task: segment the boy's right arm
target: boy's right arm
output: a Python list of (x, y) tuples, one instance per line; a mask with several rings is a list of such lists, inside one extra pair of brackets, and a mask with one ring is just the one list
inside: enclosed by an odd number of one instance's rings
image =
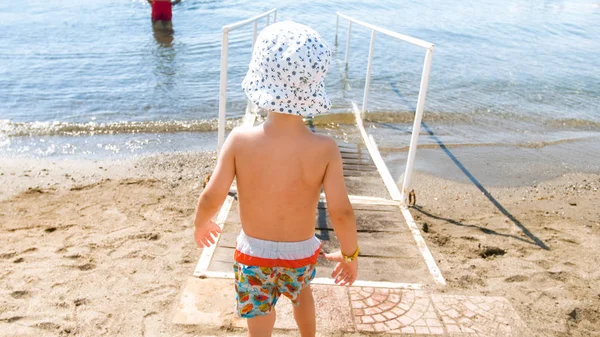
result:
[(343, 285), (350, 285), (356, 280), (358, 267), (357, 258), (350, 262), (346, 262), (342, 255), (351, 256), (355, 253), (358, 248), (356, 224), (355, 216), (350, 202), (348, 196), (344, 180), (342, 157), (335, 141), (331, 140), (330, 148), (328, 151), (329, 162), (327, 166), (323, 182), (324, 191), (326, 196), (327, 207), (332, 224), (336, 235), (341, 245), (341, 252), (330, 254), (326, 254), (326, 258), (338, 262), (338, 263), (332, 275), (335, 279), (336, 283)]

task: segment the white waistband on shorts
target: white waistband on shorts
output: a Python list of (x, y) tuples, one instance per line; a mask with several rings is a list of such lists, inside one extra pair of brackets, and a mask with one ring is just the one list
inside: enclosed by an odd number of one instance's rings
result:
[(254, 238), (247, 235), (242, 230), (237, 238), (237, 242), (236, 249), (240, 252), (246, 255), (267, 259), (296, 260), (308, 258), (314, 255), (317, 250), (321, 247), (321, 241), (314, 236), (311, 238), (303, 241), (293, 242), (285, 242), (271, 241)]

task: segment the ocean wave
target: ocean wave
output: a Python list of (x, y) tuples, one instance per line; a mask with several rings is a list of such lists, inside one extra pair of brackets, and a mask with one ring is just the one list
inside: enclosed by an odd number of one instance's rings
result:
[[(91, 122), (77, 123), (57, 121), (49, 122), (15, 122), (8, 120), (0, 120), (0, 140), (10, 137), (61, 136), (87, 136), (113, 134), (141, 134), (145, 133), (152, 134), (186, 132), (213, 132), (218, 130), (218, 120), (214, 119), (205, 120), (149, 121)], [(483, 117), (489, 118), (490, 116), (460, 113), (426, 112), (423, 118), (424, 123), (444, 124), (449, 125), (455, 124), (474, 125), (480, 123)], [(364, 118), (365, 122), (375, 123), (406, 124), (411, 125), (414, 120), (414, 113), (410, 111), (401, 112), (395, 111), (378, 111), (367, 113)], [(581, 119), (557, 119), (543, 122), (540, 126), (550, 129), (580, 130), (595, 131), (600, 130), (600, 122)], [(341, 112), (315, 116), (308, 124), (316, 126), (326, 126), (333, 128), (342, 125), (353, 125), (355, 121), (355, 114), (348, 112)], [(226, 129), (230, 130), (242, 124), (242, 118), (232, 118), (226, 120)], [(490, 123), (494, 124), (506, 119), (494, 117)]]
[[(166, 121), (145, 121), (99, 122), (76, 123), (55, 121), (51, 122), (13, 122), (9, 120), (0, 120), (0, 135), (11, 137), (34, 136), (76, 136), (114, 134), (192, 132), (210, 132), (218, 130), (218, 119), (204, 120)], [(365, 116), (365, 121), (369, 122), (392, 123), (412, 123), (415, 115), (411, 112), (372, 112)], [(315, 116), (311, 123), (316, 126), (325, 125), (332, 127), (345, 124), (354, 124), (355, 118), (354, 113), (342, 112)], [(472, 117), (465, 115), (427, 113), (427, 121), (450, 122), (469, 122)], [(242, 124), (242, 118), (235, 118), (226, 120), (226, 128), (229, 130)]]
[(575, 119), (571, 118), (569, 119), (557, 119), (548, 121), (545, 123), (547, 127), (556, 128), (570, 128), (588, 130), (600, 130), (600, 121), (594, 121), (583, 119)]
[[(0, 135), (7, 137), (38, 136), (74, 136), (97, 135), (114, 134), (157, 133), (192, 132), (209, 132), (218, 130), (218, 120), (213, 120), (171, 121), (151, 121), (135, 122), (137, 121), (100, 123), (93, 122), (83, 123), (55, 122), (13, 122), (6, 120), (0, 120)], [(231, 129), (236, 126), (241, 124), (241, 119), (231, 119), (226, 121), (226, 128)]]

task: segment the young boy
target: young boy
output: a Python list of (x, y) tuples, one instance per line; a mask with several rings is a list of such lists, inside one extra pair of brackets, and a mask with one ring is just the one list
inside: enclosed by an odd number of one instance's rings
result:
[(195, 240), (201, 248), (210, 246), (220, 229), (211, 219), (223, 203), (235, 176), (237, 184), (242, 231), (238, 237), (234, 259), (235, 284), (238, 315), (247, 319), (249, 336), (270, 336), (275, 322), (275, 305), (281, 294), (290, 298), (294, 305), (294, 316), (302, 336), (314, 336), (316, 331), (315, 308), (310, 283), (314, 276), (321, 243), (315, 236), (315, 216), (322, 186), (324, 189), (330, 218), (342, 250), (324, 256), (337, 263), (332, 275), (338, 285), (350, 285), (357, 279), (358, 248), (355, 218), (345, 187), (341, 156), (335, 141), (329, 137), (312, 133), (305, 125), (302, 118), (327, 111), (331, 104), (324, 91), (323, 78), (330, 62), (331, 52), (322, 38), (311, 28), (292, 22), (280, 22), (265, 28), (258, 36), (249, 69), (242, 86), (248, 97), (259, 107), (269, 113), (266, 122), (256, 127), (234, 129), (225, 142), (212, 177), (200, 197), (195, 220)]
[(147, 0), (150, 5), (152, 9), (151, 18), (154, 29), (161, 29), (172, 30), (172, 5), (178, 4), (182, 0), (174, 0), (173, 2), (170, 0)]

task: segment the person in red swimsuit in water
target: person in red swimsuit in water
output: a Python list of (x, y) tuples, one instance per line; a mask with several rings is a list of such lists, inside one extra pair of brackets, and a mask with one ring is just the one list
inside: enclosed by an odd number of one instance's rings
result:
[(173, 0), (175, 1), (167, 0), (147, 0), (150, 5), (151, 5), (152, 11), (151, 17), (154, 28), (161, 29), (165, 29), (172, 30), (172, 5), (178, 4), (182, 0)]

